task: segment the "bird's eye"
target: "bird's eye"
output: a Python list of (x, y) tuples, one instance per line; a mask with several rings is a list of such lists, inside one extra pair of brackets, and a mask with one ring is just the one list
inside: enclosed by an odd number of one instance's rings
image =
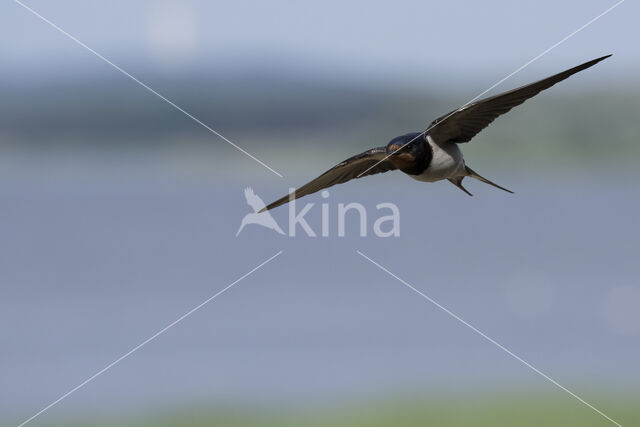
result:
[(413, 143), (408, 143), (405, 147), (406, 149), (411, 150), (413, 147)]

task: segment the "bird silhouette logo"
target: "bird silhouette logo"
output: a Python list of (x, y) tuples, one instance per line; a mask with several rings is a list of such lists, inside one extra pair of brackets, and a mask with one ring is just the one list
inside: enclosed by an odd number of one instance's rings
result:
[(236, 234), (236, 238), (245, 226), (251, 224), (256, 224), (273, 230), (282, 235), (286, 234), (279, 226), (269, 212), (265, 212), (259, 213), (266, 205), (260, 197), (254, 192), (252, 188), (246, 187), (244, 193), (247, 204), (252, 208), (254, 212), (246, 214), (243, 218), (239, 229)]

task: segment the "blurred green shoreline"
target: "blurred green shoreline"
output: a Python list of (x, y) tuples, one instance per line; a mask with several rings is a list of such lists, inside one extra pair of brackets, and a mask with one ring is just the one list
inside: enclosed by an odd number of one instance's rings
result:
[[(420, 425), (451, 426), (493, 426), (498, 425), (521, 426), (604, 426), (613, 424), (588, 407), (562, 391), (554, 388), (550, 385), (548, 390), (504, 390), (473, 394), (447, 391), (441, 393), (397, 395), (391, 398), (317, 405), (312, 407), (304, 407), (253, 405), (237, 405), (230, 403), (212, 408), (205, 404), (195, 404), (182, 407), (155, 409), (142, 413), (94, 418), (87, 415), (66, 419), (57, 419), (48, 414), (47, 425), (58, 426), (87, 426), (96, 427), (119, 426), (194, 426), (318, 426), (413, 426)], [(640, 409), (637, 405), (637, 391), (625, 393), (618, 391), (606, 395), (592, 389), (577, 393), (587, 401), (622, 425), (638, 425), (640, 421)]]
[[(257, 73), (216, 77), (193, 76), (189, 82), (172, 80), (154, 82), (168, 96), (203, 121), (284, 175), (309, 177), (309, 168), (319, 173), (357, 152), (385, 144), (396, 135), (425, 128), (430, 121), (457, 107), (464, 99), (446, 92), (445, 87), (413, 92), (397, 87), (357, 86), (275, 74)], [(120, 168), (149, 166), (187, 175), (236, 175), (240, 170), (246, 176), (264, 177), (262, 167), (218, 137), (152, 95), (117, 78), (98, 81), (77, 81), (49, 82), (45, 86), (5, 88), (0, 104), (0, 175), (16, 170), (25, 173), (50, 165), (52, 172), (67, 165), (108, 174), (110, 167)], [(630, 83), (626, 89), (612, 81), (597, 89), (570, 80), (531, 100), (497, 120), (463, 148), (467, 159), (478, 169), (491, 168), (513, 174), (525, 169), (559, 175), (567, 174), (632, 173), (640, 156), (640, 131), (635, 113), (640, 110), (640, 83)], [(477, 89), (456, 84), (456, 92), (474, 93)], [(512, 88), (514, 84), (506, 83), (495, 92)]]
[[(393, 86), (351, 85), (283, 74), (254, 72), (222, 75), (214, 78), (196, 74), (188, 80), (154, 80), (154, 86), (198, 118), (262, 160), (285, 173), (296, 173), (310, 167), (329, 167), (354, 153), (385, 144), (396, 135), (423, 129), (434, 119), (457, 107), (467, 99), (458, 93), (476, 94), (477, 88), (458, 83), (411, 91)], [(138, 156), (147, 153), (173, 157), (198, 167), (198, 162), (224, 169), (233, 160), (233, 170), (255, 168), (253, 162), (223, 141), (154, 96), (118, 78), (99, 80), (51, 82), (31, 87), (4, 87), (0, 105), (0, 156), (10, 163), (11, 156), (44, 156), (58, 152), (74, 152), (107, 155), (112, 152)], [(610, 168), (633, 165), (640, 156), (640, 130), (637, 125), (637, 113), (640, 109), (640, 82), (629, 82), (625, 87), (615, 82), (605, 82), (595, 89), (574, 78), (545, 92), (497, 120), (464, 147), (466, 157), (477, 161), (518, 168), (519, 163), (533, 163), (567, 167)], [(518, 86), (516, 82), (507, 82), (486, 96)]]

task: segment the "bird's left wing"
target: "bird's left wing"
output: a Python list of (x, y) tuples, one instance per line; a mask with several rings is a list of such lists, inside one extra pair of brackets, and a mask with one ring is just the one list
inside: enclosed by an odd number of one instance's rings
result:
[(469, 141), (499, 116), (505, 113), (546, 89), (578, 72), (588, 68), (612, 55), (608, 55), (590, 61), (539, 81), (513, 90), (466, 105), (437, 119), (430, 124), (428, 134), (437, 142), (447, 142), (464, 143)]
[(290, 194), (279, 199), (265, 207), (262, 211), (269, 210), (284, 204), (290, 201), (316, 192), (334, 185), (346, 182), (352, 179), (364, 176), (386, 172), (392, 170), (397, 169), (387, 157), (386, 147), (378, 147), (354, 156), (340, 163), (313, 180), (299, 188)]

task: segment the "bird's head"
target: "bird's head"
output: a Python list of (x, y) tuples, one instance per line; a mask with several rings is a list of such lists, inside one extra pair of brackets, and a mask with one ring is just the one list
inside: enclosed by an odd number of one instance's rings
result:
[(430, 154), (430, 148), (426, 142), (421, 132), (413, 132), (392, 139), (386, 146), (386, 151), (390, 161), (399, 169), (410, 174), (420, 174), (426, 167), (425, 161), (428, 154)]

